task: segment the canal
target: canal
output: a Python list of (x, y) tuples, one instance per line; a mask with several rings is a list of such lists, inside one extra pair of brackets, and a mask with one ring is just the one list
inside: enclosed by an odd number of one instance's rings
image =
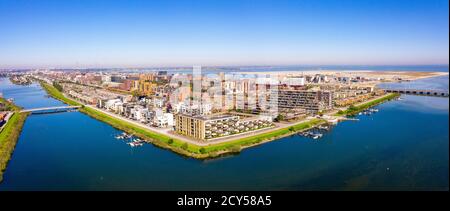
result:
[[(184, 157), (149, 144), (133, 149), (123, 141), (113, 138), (121, 131), (78, 112), (71, 112), (29, 116), (0, 186), (0, 190), (217, 190), (397, 190), (449, 190), (449, 102), (448, 98), (413, 96), (402, 96), (403, 100), (393, 101), (377, 106), (379, 112), (369, 115), (356, 116), (361, 121), (351, 121), (340, 123), (325, 134), (323, 138), (315, 140), (296, 135), (245, 150), (239, 154), (206, 161), (202, 161)], [(16, 104), (26, 108), (33, 108), (64, 105), (63, 103), (48, 97), (38, 84), (23, 86), (12, 85), (7, 78), (0, 78), (0, 90), (6, 98), (14, 98)]]

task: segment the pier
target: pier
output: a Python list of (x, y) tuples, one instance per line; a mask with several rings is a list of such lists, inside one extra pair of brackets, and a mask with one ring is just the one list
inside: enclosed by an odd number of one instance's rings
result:
[(49, 107), (39, 108), (29, 109), (21, 110), (20, 113), (30, 112), (33, 113), (51, 113), (64, 112), (74, 110), (82, 107), (80, 106), (59, 106), (55, 107)]
[(396, 88), (389, 88), (387, 89), (383, 89), (388, 93), (396, 93), (412, 95), (421, 95), (428, 96), (445, 97), (449, 97), (449, 91), (447, 90), (430, 90), (412, 89), (406, 89)]

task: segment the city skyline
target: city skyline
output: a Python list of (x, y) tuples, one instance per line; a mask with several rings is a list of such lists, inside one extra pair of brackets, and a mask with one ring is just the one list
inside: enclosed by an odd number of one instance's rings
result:
[(210, 66), (297, 65), (448, 65), (449, 52), (448, 1), (435, 0), (431, 1), (278, 1), (116, 1), (10, 1), (0, 0), (0, 47), (0, 68), (59, 68), (148, 67), (187, 66), (197, 65)]

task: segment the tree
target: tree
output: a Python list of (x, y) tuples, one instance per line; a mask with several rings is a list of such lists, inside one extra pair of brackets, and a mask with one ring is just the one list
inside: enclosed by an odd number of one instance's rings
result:
[(181, 146), (182, 149), (187, 150), (188, 149), (188, 145), (189, 144), (185, 143)]
[(133, 97), (139, 97), (140, 95), (138, 90), (134, 90), (131, 92)]
[(199, 149), (199, 151), (202, 155), (203, 154), (206, 152), (205, 147), (204, 149), (203, 147)]
[(237, 153), (241, 151), (241, 147), (237, 145), (236, 145), (229, 147), (229, 150), (234, 153)]
[(63, 88), (60, 84), (55, 81), (54, 83), (53, 81), (53, 85), (58, 91), (63, 92)]
[(356, 107), (354, 105), (350, 105), (348, 108), (348, 110), (356, 110)]
[(276, 122), (283, 121), (285, 119), (283, 115), (279, 114), (274, 120)]
[(168, 142), (168, 144), (171, 144), (169, 145), (173, 144), (174, 140), (173, 139), (169, 139)]
[(359, 109), (353, 105), (351, 105), (348, 107), (348, 111), (350, 114), (355, 112)]

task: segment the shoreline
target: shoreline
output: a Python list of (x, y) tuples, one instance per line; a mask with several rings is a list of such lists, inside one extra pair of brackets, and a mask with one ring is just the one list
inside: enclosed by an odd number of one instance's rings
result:
[(325, 120), (316, 118), (309, 120), (290, 124), (286, 126), (274, 129), (268, 132), (264, 131), (258, 134), (218, 143), (213, 143), (205, 145), (201, 145), (181, 140), (176, 137), (172, 137), (144, 127), (132, 122), (122, 120), (109, 114), (105, 111), (99, 111), (88, 106), (68, 98), (51, 85), (41, 81), (41, 86), (50, 96), (67, 104), (72, 105), (81, 105), (82, 107), (79, 111), (95, 119), (103, 122), (113, 127), (143, 139), (148, 142), (158, 147), (172, 151), (183, 156), (198, 159), (210, 159), (230, 154), (234, 154), (238, 153), (244, 149), (259, 145), (286, 137), (312, 128), (327, 122)]
[(354, 107), (348, 107), (347, 109), (338, 111), (334, 116), (352, 116), (364, 110), (375, 106), (385, 102), (388, 101), (398, 98), (401, 94), (397, 93), (389, 93), (375, 99), (371, 99), (370, 101), (359, 103), (352, 106)]
[(301, 71), (303, 70), (293, 71), (290, 70), (286, 71), (269, 71), (253, 72), (241, 71), (237, 72), (238, 74), (271, 75), (285, 76), (290, 75), (290, 76), (311, 75), (319, 74), (330, 75), (348, 75), (350, 76), (356, 74), (364, 74), (369, 75), (372, 77), (388, 77), (388, 82), (394, 82), (396, 81), (391, 79), (396, 76), (401, 76), (406, 78), (404, 79), (412, 81), (419, 80), (428, 78), (439, 77), (449, 75), (449, 72), (437, 71), (412, 71), (390, 70), (382, 71), (370, 70), (366, 70), (363, 69), (359, 70), (309, 70)]
[(9, 162), (12, 156), (20, 135), (22, 131), (23, 126), (26, 120), (29, 113), (20, 113), (21, 108), (0, 98), (0, 102), (5, 102), (9, 104), (13, 107), (12, 115), (4, 126), (2, 131), (0, 133), (0, 184), (3, 180), (3, 175), (7, 168)]

